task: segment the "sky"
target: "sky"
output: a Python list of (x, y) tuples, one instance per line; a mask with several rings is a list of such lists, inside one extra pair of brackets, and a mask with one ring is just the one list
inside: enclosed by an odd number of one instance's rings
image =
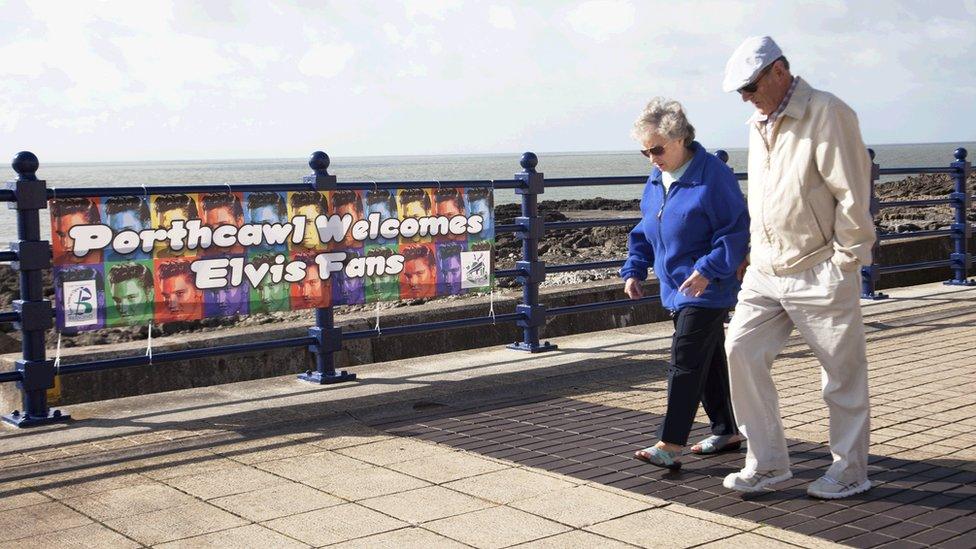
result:
[(303, 157), (316, 148), (341, 156), (627, 150), (636, 147), (628, 133), (642, 106), (654, 95), (682, 101), (702, 143), (709, 148), (746, 146), (750, 106), (720, 88), (727, 57), (746, 36), (768, 34), (778, 41), (797, 75), (843, 99), (858, 112), (866, 143), (973, 141), (976, 131), (976, 0), (904, 1), (692, 1), (608, 0), (523, 2), (439, 0), (304, 2), (270, 1), (44, 1), (0, 0), (0, 155), (28, 149), (47, 162)]

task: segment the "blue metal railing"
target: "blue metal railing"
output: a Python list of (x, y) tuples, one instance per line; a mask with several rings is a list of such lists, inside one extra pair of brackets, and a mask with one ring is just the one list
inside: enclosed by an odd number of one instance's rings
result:
[[(967, 160), (967, 150), (960, 147), (954, 151), (954, 161), (947, 167), (881, 168), (874, 162), (875, 152), (869, 148), (869, 154), (872, 161), (871, 212), (876, 217), (881, 209), (899, 207), (924, 207), (949, 205), (953, 208), (954, 220), (948, 229), (921, 230), (896, 233), (880, 233), (873, 249), (873, 264), (862, 267), (862, 299), (884, 299), (888, 296), (875, 290), (881, 274), (886, 274), (926, 269), (950, 267), (955, 275), (945, 284), (970, 286), (974, 284), (968, 277), (968, 270), (972, 260), (967, 247), (972, 235), (972, 227), (967, 218), (973, 198), (965, 186), (971, 171), (971, 165)], [(879, 201), (875, 192), (875, 184), (881, 175), (908, 175), (913, 174), (947, 174), (953, 179), (953, 192), (946, 198), (919, 200)], [(937, 260), (897, 265), (880, 265), (881, 241), (915, 239), (936, 236), (950, 236), (953, 246), (953, 251), (947, 260)]]
[[(319, 150), (308, 160), (313, 172), (300, 183), (233, 184), (235, 192), (356, 189), (360, 190), (418, 188), (442, 185), (467, 188), (513, 189), (521, 198), (521, 213), (512, 224), (496, 224), (496, 233), (514, 232), (522, 241), (522, 258), (513, 269), (495, 270), (495, 277), (514, 277), (522, 284), (523, 296), (514, 313), (384, 328), (384, 336), (513, 322), (522, 329), (522, 340), (508, 347), (535, 353), (557, 348), (548, 342), (540, 343), (539, 332), (548, 317), (647, 304), (658, 300), (660, 296), (649, 296), (636, 300), (624, 299), (550, 308), (539, 302), (539, 286), (549, 273), (620, 267), (625, 259), (585, 262), (547, 266), (539, 257), (538, 244), (545, 231), (604, 226), (633, 226), (640, 218), (562, 221), (546, 223), (539, 214), (538, 197), (547, 188), (643, 184), (646, 176), (588, 177), (547, 179), (535, 169), (539, 161), (534, 153), (525, 153), (520, 160), (522, 171), (509, 180), (421, 181), (401, 182), (339, 182), (328, 173), (329, 157)], [(965, 217), (972, 199), (964, 185), (971, 168), (963, 148), (955, 150), (955, 161), (948, 167), (882, 169), (872, 161), (871, 211), (875, 217), (882, 208), (952, 205), (956, 218), (948, 229), (880, 234), (874, 249), (875, 264), (862, 268), (862, 297), (873, 299), (887, 297), (875, 292), (875, 285), (881, 274), (951, 266), (955, 276), (945, 283), (971, 285), (966, 273), (971, 261), (966, 247), (972, 231)], [(52, 265), (48, 242), (40, 240), (40, 211), (56, 193), (35, 176), (39, 164), (35, 155), (24, 151), (16, 156), (12, 165), (19, 178), (0, 191), (0, 201), (15, 202), (18, 219), (18, 240), (11, 251), (0, 252), (0, 261), (16, 261), (21, 283), (21, 299), (14, 302), (14, 311), (0, 312), (0, 322), (16, 322), (23, 336), (22, 355), (14, 371), (0, 372), (0, 382), (18, 381), (23, 397), (23, 409), (3, 417), (4, 421), (22, 427), (64, 420), (69, 417), (49, 408), (45, 393), (53, 384), (55, 373), (53, 362), (45, 358), (44, 335), (53, 326), (51, 303), (43, 298), (41, 272)], [(315, 309), (316, 325), (303, 337), (156, 353), (152, 356), (138, 356), (89, 361), (60, 366), (56, 374), (72, 374), (237, 353), (306, 346), (315, 356), (316, 370), (299, 375), (300, 379), (321, 384), (355, 380), (355, 374), (334, 370), (333, 354), (341, 348), (343, 341), (370, 338), (381, 334), (376, 329), (344, 332), (335, 326), (332, 308)], [(873, 188), (880, 175), (904, 175), (908, 174), (949, 174), (954, 180), (954, 191), (948, 198), (879, 202)], [(950, 258), (900, 265), (877, 265), (881, 240), (922, 238), (931, 236), (951, 236), (954, 248)], [(191, 192), (225, 192), (229, 186), (225, 185), (73, 188), (57, 190), (57, 198)], [(720, 150), (715, 154), (727, 163), (728, 154)], [(738, 180), (746, 180), (746, 173), (735, 173)]]

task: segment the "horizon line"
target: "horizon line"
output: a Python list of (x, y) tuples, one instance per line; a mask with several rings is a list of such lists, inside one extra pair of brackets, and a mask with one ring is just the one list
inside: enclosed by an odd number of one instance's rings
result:
[[(570, 150), (537, 152), (533, 151), (512, 152), (448, 153), (376, 154), (361, 154), (337, 156), (329, 155), (332, 162), (338, 159), (400, 158), (439, 157), (462, 157), (519, 156), (527, 152), (533, 152), (542, 159), (544, 155), (618, 154), (625, 154), (633, 151), (627, 149), (616, 149), (612, 150)], [(59, 166), (73, 164), (123, 164), (156, 163), (211, 162), (256, 161), (273, 160), (277, 161), (288, 160), (306, 160), (306, 157), (280, 156), (282, 157), (220, 157), (198, 158), (154, 159), (119, 160), (98, 160), (94, 161), (76, 160), (45, 162), (41, 159), (41, 165)], [(869, 143), (868, 147), (887, 146), (928, 145), (951, 145), (974, 144), (976, 140), (970, 141), (959, 141), (909, 142)], [(748, 147), (716, 147), (709, 152), (723, 150), (730, 151), (739, 151), (748, 150)]]

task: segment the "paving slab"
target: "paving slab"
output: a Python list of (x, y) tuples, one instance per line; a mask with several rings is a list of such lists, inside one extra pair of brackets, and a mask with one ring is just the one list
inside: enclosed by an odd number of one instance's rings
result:
[(376, 442), (343, 448), (336, 450), (338, 453), (376, 465), (389, 465), (425, 457), (435, 454), (449, 454), (453, 452), (449, 449), (430, 444), (425, 444), (411, 439), (398, 437)]
[(656, 508), (590, 526), (585, 530), (620, 541), (643, 547), (690, 547), (731, 537), (740, 533), (740, 530), (692, 517), (685, 514), (671, 512), (665, 508)]
[(249, 492), (287, 483), (288, 480), (279, 476), (247, 466), (240, 466), (201, 474), (171, 478), (165, 481), (170, 486), (200, 499), (207, 500), (219, 497)]
[(88, 524), (93, 521), (89, 518), (58, 502), (48, 502), (0, 512), (0, 541), (20, 540), (29, 537), (35, 537)]
[(571, 480), (558, 478), (523, 469), (507, 469), (443, 484), (446, 487), (500, 504), (505, 504), (546, 494), (573, 487), (575, 485)]
[(411, 524), (420, 524), (434, 520), (467, 513), (494, 506), (494, 504), (485, 500), (439, 486), (429, 486), (424, 488), (358, 501), (360, 504)]
[(445, 536), (482, 549), (494, 549), (519, 544), (571, 530), (570, 527), (505, 506), (498, 506), (474, 512), (464, 514), (427, 523), (424, 527)]
[(118, 532), (145, 545), (153, 545), (201, 535), (244, 525), (249, 522), (204, 502), (192, 502), (192, 503), (164, 509), (150, 513), (109, 520), (104, 525)]
[(309, 545), (283, 535), (260, 525), (252, 524), (249, 525), (157, 545), (155, 547), (159, 549), (238, 549), (244, 547), (273, 547), (277, 549), (301, 549), (310, 547)]
[(49, 549), (53, 548), (64, 549), (132, 549), (142, 547), (140, 544), (100, 524), (92, 523), (83, 526), (32, 536), (11, 541), (0, 542), (0, 549)]
[(405, 527), (407, 523), (387, 516), (358, 504), (351, 503), (272, 520), (263, 523), (264, 526), (295, 539), (316, 547), (364, 537)]
[(51, 498), (25, 485), (18, 483), (9, 483), (0, 487), (0, 511), (2, 511), (44, 503), (51, 501)]
[(108, 520), (147, 513), (194, 502), (194, 498), (180, 491), (161, 483), (139, 484), (122, 488), (75, 497), (62, 500), (64, 504), (89, 517), (101, 522)]
[(425, 529), (417, 527), (411, 527), (391, 531), (340, 543), (329, 547), (340, 549), (429, 549), (435, 547), (439, 549), (455, 549), (466, 548), (470, 546), (445, 537)]
[(435, 484), (439, 484), (513, 467), (512, 464), (483, 458), (476, 455), (461, 451), (462, 452), (440, 452), (411, 460), (390, 464), (389, 468)]
[(513, 546), (520, 549), (559, 549), (583, 547), (598, 547), (602, 549), (621, 549), (635, 547), (632, 545), (591, 533), (579, 530), (575, 530)]
[(581, 485), (544, 493), (534, 497), (513, 501), (510, 506), (536, 515), (577, 528), (581, 528), (655, 507), (651, 502), (644, 502), (624, 496), (597, 489), (588, 485)]
[(239, 494), (213, 499), (209, 503), (249, 520), (257, 522), (293, 515), (346, 503), (345, 500), (305, 485), (293, 482), (287, 482), (269, 487)]
[(748, 532), (734, 535), (730, 537), (698, 546), (704, 549), (719, 549), (731, 547), (755, 548), (774, 549), (794, 549), (798, 546), (783, 541), (765, 537)]

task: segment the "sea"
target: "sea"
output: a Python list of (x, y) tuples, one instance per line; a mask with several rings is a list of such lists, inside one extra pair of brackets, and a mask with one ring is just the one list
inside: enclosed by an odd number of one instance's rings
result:
[[(295, 183), (310, 171), (305, 158), (278, 159), (188, 160), (125, 162), (42, 163), (37, 175), (47, 182), (48, 188), (111, 186), (222, 184), (269, 183)], [(447, 187), (451, 180), (510, 180), (518, 170), (521, 153), (505, 154), (334, 157), (328, 170), (341, 181), (375, 181), (379, 182), (436, 181)], [(648, 161), (637, 150), (627, 151), (562, 152), (539, 153), (537, 170), (544, 173), (546, 178), (645, 175), (649, 170)], [(878, 163), (885, 168), (946, 166), (952, 161), (954, 148), (962, 146), (976, 153), (976, 142), (962, 143), (928, 143), (873, 145)], [(546, 190), (540, 200), (577, 199), (599, 197), (614, 199), (634, 199), (640, 197), (641, 185), (561, 188)], [(6, 249), (9, 242), (16, 239), (16, 222), (14, 211), (0, 206), (0, 249)], [(736, 172), (746, 171), (746, 148), (729, 148), (730, 164)], [(519, 200), (512, 190), (496, 190), (495, 195), (496, 204), (514, 203)], [(49, 240), (49, 222), (42, 212), (42, 236)], [(11, 169), (6, 179), (16, 178)], [(881, 182), (902, 177), (884, 177)]]

